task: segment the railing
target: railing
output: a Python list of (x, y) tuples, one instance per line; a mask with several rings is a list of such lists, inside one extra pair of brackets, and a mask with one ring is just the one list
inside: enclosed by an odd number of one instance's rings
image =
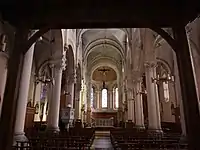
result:
[(107, 119), (103, 118), (99, 118), (94, 120), (95, 122), (95, 126), (98, 127), (113, 127), (114, 123), (113, 119), (111, 118)]

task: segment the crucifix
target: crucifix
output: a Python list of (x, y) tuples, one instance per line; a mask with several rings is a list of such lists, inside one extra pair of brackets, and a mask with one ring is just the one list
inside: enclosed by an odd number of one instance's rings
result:
[[(102, 69), (98, 69), (98, 71), (100, 71), (103, 75), (103, 77), (106, 76), (106, 72), (110, 71), (110, 69), (106, 69), (104, 66)], [(105, 88), (105, 80), (103, 80), (103, 88)]]

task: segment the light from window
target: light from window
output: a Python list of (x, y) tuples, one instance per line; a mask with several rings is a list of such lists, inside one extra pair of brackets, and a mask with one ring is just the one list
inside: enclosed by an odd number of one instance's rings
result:
[(92, 86), (91, 91), (91, 108), (93, 108), (94, 100), (94, 88)]
[(118, 88), (115, 88), (115, 107), (118, 108), (119, 106), (119, 101), (118, 92)]
[(169, 86), (168, 82), (163, 82), (164, 96), (164, 100), (165, 102), (169, 102)]
[(103, 89), (102, 92), (102, 108), (106, 108), (107, 106), (107, 89)]
[(47, 85), (43, 84), (42, 83), (42, 88), (40, 98), (40, 100), (44, 101), (46, 99), (47, 95)]

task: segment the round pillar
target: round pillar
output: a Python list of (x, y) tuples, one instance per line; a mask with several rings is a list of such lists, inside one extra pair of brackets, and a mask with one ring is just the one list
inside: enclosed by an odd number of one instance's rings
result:
[(136, 84), (136, 92), (137, 90), (136, 97), (135, 106), (135, 110), (136, 116), (135, 114), (136, 120), (136, 126), (139, 128), (145, 128), (144, 124), (144, 120), (143, 107), (143, 101), (141, 93), (142, 92), (141, 85), (141, 80), (143, 79), (141, 79), (137, 81)]
[(0, 117), (1, 115), (1, 110), (3, 102), (5, 87), (7, 78), (7, 65), (8, 57), (6, 53), (4, 52), (0, 52), (0, 60), (1, 58), (0, 62), (1, 66), (0, 67), (0, 73), (1, 71), (0, 78)]
[(69, 76), (67, 80), (68, 80), (67, 84), (68, 83), (67, 89), (68, 93), (67, 97), (66, 106), (69, 107), (73, 108), (74, 104), (74, 74), (73, 74), (69, 75)]
[(148, 128), (150, 131), (161, 132), (162, 132), (161, 126), (160, 115), (160, 108), (158, 95), (158, 91), (156, 82), (155, 77), (156, 79), (156, 64), (155, 62), (149, 63), (150, 62), (146, 63), (145, 62), (146, 83), (147, 87), (147, 91), (148, 107)]
[(59, 118), (60, 102), (61, 86), (62, 74), (63, 66), (59, 64), (55, 64), (57, 65), (53, 65), (54, 75), (54, 85), (52, 87), (52, 96), (49, 103), (49, 107), (47, 123), (47, 130), (53, 132), (59, 132), (58, 121), (59, 123)]
[(25, 135), (24, 130), (25, 118), (26, 114), (27, 102), (29, 90), (29, 85), (31, 73), (33, 57), (34, 49), (35, 45), (34, 43), (26, 53), (24, 57), (24, 61), (22, 71), (19, 89), (19, 95), (17, 105), (16, 114), (16, 118), (14, 130), (14, 144), (16, 144), (16, 141), (26, 141), (28, 140)]

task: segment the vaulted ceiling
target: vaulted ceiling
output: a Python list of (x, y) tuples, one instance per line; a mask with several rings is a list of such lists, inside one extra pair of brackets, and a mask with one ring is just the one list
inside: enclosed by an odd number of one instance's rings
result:
[(101, 59), (108, 59), (114, 62), (116, 65), (121, 64), (124, 58), (125, 47), (125, 43), (127, 40), (128, 35), (127, 34), (123, 29), (119, 28), (111, 28), (107, 29), (85, 29), (85, 33), (84, 31), (81, 36), (82, 42), (82, 47), (84, 54), (84, 59), (87, 63), (87, 65), (93, 65), (93, 63)]
[(85, 32), (82, 36), (83, 42), (83, 48), (85, 48), (90, 44), (95, 41), (105, 39), (103, 40), (109, 39), (113, 41), (114, 42), (118, 43), (122, 48), (124, 45), (123, 41), (124, 43), (126, 33), (120, 29), (116, 29), (113, 28), (109, 29), (90, 29)]

